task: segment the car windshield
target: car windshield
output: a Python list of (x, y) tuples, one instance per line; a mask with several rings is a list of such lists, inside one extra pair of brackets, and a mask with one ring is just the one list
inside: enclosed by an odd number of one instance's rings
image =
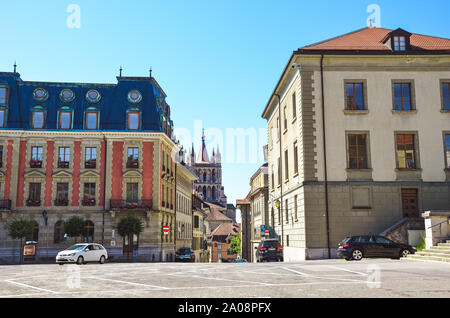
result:
[(70, 247), (65, 250), (80, 250), (84, 249), (87, 245), (74, 245)]
[(274, 248), (278, 247), (279, 243), (278, 241), (263, 241), (262, 244), (262, 246), (267, 247), (276, 247)]
[(190, 254), (190, 249), (179, 249), (178, 252), (180, 254)]

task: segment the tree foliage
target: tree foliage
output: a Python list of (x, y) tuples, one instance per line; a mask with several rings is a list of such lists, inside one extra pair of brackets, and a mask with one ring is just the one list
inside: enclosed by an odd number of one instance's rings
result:
[(230, 242), (230, 246), (229, 249), (230, 253), (235, 254), (240, 254), (241, 252), (241, 234), (237, 234)]
[(117, 230), (120, 236), (124, 237), (127, 235), (131, 236), (132, 234), (138, 235), (143, 231), (144, 227), (143, 223), (138, 217), (132, 216), (127, 216), (120, 219), (116, 227)]
[(70, 237), (78, 237), (82, 236), (85, 230), (85, 224), (86, 222), (82, 217), (78, 216), (72, 216), (72, 217), (65, 221), (64, 224), (64, 232)]
[(5, 227), (7, 231), (9, 236), (13, 239), (21, 239), (21, 240), (32, 234), (34, 226), (34, 222), (32, 220), (28, 220), (23, 218), (13, 218), (11, 221), (7, 222), (6, 226)]

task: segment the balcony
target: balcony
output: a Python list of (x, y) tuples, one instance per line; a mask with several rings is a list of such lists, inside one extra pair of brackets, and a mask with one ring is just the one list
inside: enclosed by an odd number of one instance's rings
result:
[(93, 198), (89, 198), (85, 197), (84, 199), (83, 197), (82, 205), (85, 206), (95, 206), (96, 202), (97, 201)]
[(85, 162), (85, 168), (88, 169), (95, 169), (96, 167), (96, 160), (88, 160), (86, 161)]
[(126, 166), (128, 168), (136, 169), (139, 168), (139, 164), (137, 160), (129, 160), (131, 161), (127, 161)]
[(151, 199), (149, 200), (138, 200), (134, 201), (120, 200), (110, 200), (110, 205), (111, 209), (118, 209), (122, 210), (133, 209), (151, 209), (153, 205)]
[(57, 206), (68, 206), (69, 202), (68, 203), (68, 198), (61, 198), (54, 200), (54, 205)]
[(42, 160), (30, 160), (30, 163), (29, 161), (30, 168), (42, 168)]
[(38, 199), (35, 199), (29, 198), (26, 203), (27, 206), (32, 207), (37, 207), (41, 205), (41, 201), (38, 197)]
[(69, 162), (65, 161), (58, 161), (58, 168), (65, 168), (63, 169), (69, 168)]
[(0, 200), (0, 210), (11, 210), (11, 200)]

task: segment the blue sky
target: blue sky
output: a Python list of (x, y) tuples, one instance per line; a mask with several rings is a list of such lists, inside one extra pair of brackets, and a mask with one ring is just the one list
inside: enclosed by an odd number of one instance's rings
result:
[[(450, 2), (446, 0), (421, 1), (361, 0), (326, 1), (280, 0), (229, 0), (225, 1), (207, 0), (149, 0), (145, 1), (91, 0), (55, 0), (25, 1), (2, 1), (0, 27), (2, 34), (0, 53), (0, 71), (11, 71), (15, 60), (18, 65), (18, 70), (24, 80), (113, 83), (122, 64), (126, 76), (147, 76), (151, 65), (155, 77), (167, 94), (175, 126), (194, 130), (194, 120), (202, 120), (203, 128), (216, 128), (224, 132), (228, 128), (265, 128), (266, 124), (260, 115), (292, 52), (297, 48), (365, 27), (368, 15), (366, 8), (371, 4), (377, 4), (381, 10), (381, 27), (390, 28), (401, 27), (411, 32), (449, 38), (450, 24)], [(249, 163), (225, 163), (223, 174), (225, 190), (231, 204), (249, 192), (249, 178), (263, 162)], [(66, 23), (69, 16), (67, 9), (71, 3), (80, 7), (80, 28), (69, 28)], [(195, 148), (197, 152), (201, 141), (195, 140)]]

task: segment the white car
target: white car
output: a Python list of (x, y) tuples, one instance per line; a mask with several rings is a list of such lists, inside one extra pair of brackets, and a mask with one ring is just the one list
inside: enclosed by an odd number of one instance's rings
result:
[(78, 265), (85, 264), (88, 262), (98, 262), (103, 265), (108, 258), (107, 250), (101, 245), (93, 243), (83, 243), (81, 244), (76, 244), (58, 253), (56, 257), (56, 263), (62, 265), (66, 263), (77, 263)]

